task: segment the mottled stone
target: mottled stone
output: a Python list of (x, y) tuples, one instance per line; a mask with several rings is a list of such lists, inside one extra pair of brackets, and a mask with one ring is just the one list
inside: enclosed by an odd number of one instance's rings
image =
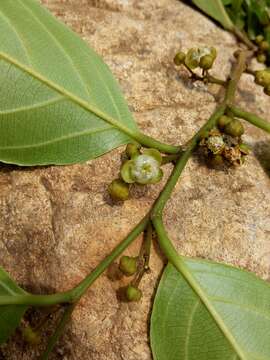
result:
[[(67, 290), (79, 282), (128, 232), (139, 221), (158, 195), (161, 185), (137, 191), (133, 198), (121, 205), (113, 205), (106, 192), (107, 186), (119, 172), (121, 148), (93, 161), (78, 165), (27, 169), (2, 165), (0, 172), (0, 264), (23, 286), (37, 293)], [(165, 142), (184, 143), (206, 120), (214, 109), (219, 92), (217, 85), (191, 84), (184, 70), (178, 70), (171, 62), (176, 51), (203, 44), (218, 48), (218, 57), (214, 70), (214, 74), (224, 77), (228, 74), (233, 51), (237, 48), (235, 39), (199, 13), (177, 0), (42, 0), (44, 5), (88, 42), (103, 57), (120, 83), (130, 108), (143, 131)], [(254, 152), (242, 167), (223, 171), (209, 169), (195, 157), (189, 163), (166, 208), (165, 221), (170, 235), (180, 253), (229, 263), (251, 270), (266, 279), (270, 279), (270, 216), (269, 165), (265, 161), (269, 156), (269, 140), (262, 132), (246, 124), (245, 140), (253, 147)], [(121, 303), (117, 297), (117, 289), (127, 283), (125, 279), (112, 282), (105, 274), (96, 282), (79, 304), (63, 339), (51, 359), (112, 360), (150, 360), (148, 325), (153, 293), (162, 269), (162, 258), (156, 246), (151, 257), (151, 272), (142, 281), (143, 299), (139, 304)], [(266, 117), (270, 111), (269, 100), (253, 82), (250, 75), (243, 75), (237, 100), (244, 108)], [(28, 360), (37, 358), (38, 350), (30, 349), (16, 338), (2, 350), (2, 358), (9, 360), (21, 359)], [(125, 253), (135, 255), (139, 248), (138, 240)], [(166, 175), (172, 169), (166, 166)]]

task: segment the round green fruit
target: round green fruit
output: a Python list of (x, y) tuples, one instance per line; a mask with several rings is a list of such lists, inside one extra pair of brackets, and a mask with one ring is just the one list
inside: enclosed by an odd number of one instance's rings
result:
[(137, 270), (137, 258), (133, 257), (126, 256), (122, 256), (120, 260), (119, 267), (120, 270), (127, 276), (131, 276), (135, 274)]
[(120, 179), (114, 179), (109, 186), (108, 190), (111, 197), (115, 200), (119, 200), (123, 201), (128, 199), (129, 195), (129, 186), (127, 183)]
[(224, 115), (222, 116), (218, 119), (218, 120), (217, 124), (219, 129), (221, 130), (225, 130), (224, 129), (233, 119), (231, 117)]
[(200, 62), (199, 64), (201, 68), (205, 70), (209, 70), (212, 66), (214, 62), (215, 58), (211, 55), (205, 55), (201, 57)]
[(178, 66), (182, 65), (185, 61), (185, 57), (186, 57), (185, 53), (181, 52), (179, 52), (175, 55), (174, 59), (174, 63), (177, 67)]
[(226, 125), (224, 129), (224, 132), (229, 135), (233, 137), (240, 137), (244, 132), (244, 128), (242, 124), (239, 120), (235, 119), (234, 119)]
[(126, 150), (126, 155), (131, 159), (139, 155), (140, 155), (140, 150), (141, 146), (140, 144), (130, 143), (128, 145), (127, 143)]
[(126, 299), (131, 302), (136, 301), (134, 302), (138, 302), (141, 299), (142, 295), (142, 291), (136, 287), (131, 285), (129, 285), (126, 289)]

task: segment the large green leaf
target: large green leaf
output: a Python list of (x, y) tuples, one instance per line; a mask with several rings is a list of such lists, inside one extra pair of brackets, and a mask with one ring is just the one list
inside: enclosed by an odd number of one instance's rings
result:
[(192, 0), (192, 2), (208, 15), (220, 23), (225, 29), (229, 30), (233, 30), (234, 26), (227, 13), (224, 7), (222, 0)]
[[(14, 331), (19, 324), (23, 315), (27, 308), (27, 306), (22, 306), (7, 305), (3, 306), (0, 306), (0, 344), (4, 343)], [(27, 293), (17, 285), (8, 275), (1, 267), (0, 270), (0, 297), (4, 295), (23, 295)]]
[(211, 262), (187, 259), (183, 259), (188, 274), (193, 277), (201, 289), (201, 293), (192, 289), (190, 285), (178, 271), (170, 264), (166, 267), (159, 285), (154, 304), (151, 322), (151, 344), (155, 360), (270, 360), (270, 285), (250, 273), (228, 266)]
[(97, 54), (92, 50), (76, 35), (65, 26), (52, 17), (49, 12), (40, 6), (36, 0), (1, 0), (0, 6), (0, 161), (25, 165), (46, 164), (64, 164), (82, 161), (96, 157), (128, 141), (130, 136), (136, 132), (136, 127), (128, 108), (110, 71)]

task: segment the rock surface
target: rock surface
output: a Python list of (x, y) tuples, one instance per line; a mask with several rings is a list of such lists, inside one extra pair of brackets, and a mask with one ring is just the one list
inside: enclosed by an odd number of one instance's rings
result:
[[(150, 187), (143, 192), (137, 192), (132, 199), (120, 206), (111, 204), (106, 191), (107, 185), (117, 176), (122, 148), (88, 163), (72, 166), (26, 169), (2, 165), (0, 172), (0, 263), (19, 283), (37, 293), (67, 290), (81, 280), (128, 232), (141, 218), (157, 196), (160, 187)], [(45, 6), (88, 42), (103, 57), (120, 83), (131, 110), (143, 131), (168, 143), (183, 143), (203, 124), (215, 107), (218, 87), (189, 83), (185, 70), (179, 72), (172, 63), (172, 58), (177, 50), (203, 44), (217, 47), (219, 55), (215, 68), (216, 75), (224, 76), (228, 73), (233, 51), (237, 48), (235, 39), (196, 11), (176, 0), (157, 0), (153, 2), (146, 0), (42, 0)], [(245, 140), (252, 145), (255, 155), (251, 155), (245, 165), (239, 168), (220, 171), (208, 169), (195, 158), (190, 161), (167, 207), (165, 217), (167, 229), (176, 246), (182, 254), (216, 260), (240, 266), (255, 272), (264, 279), (270, 279), (270, 219), (269, 165), (262, 166), (260, 161), (263, 156), (269, 158), (269, 140), (262, 132), (246, 124)], [(94, 284), (75, 311), (70, 326), (51, 359), (110, 360), (151, 360), (147, 325), (154, 289), (163, 266), (159, 252), (155, 249), (151, 261), (151, 273), (143, 279), (142, 286), (144, 297), (139, 304), (128, 304), (117, 301), (116, 290), (125, 284), (124, 280), (112, 282), (105, 274)], [(249, 75), (244, 75), (241, 81), (238, 101), (243, 107), (266, 117), (270, 112), (269, 100), (253, 82)], [(16, 338), (1, 349), (0, 359), (37, 359), (38, 350), (30, 349)], [(131, 246), (126, 253), (135, 255), (139, 247), (139, 242)]]

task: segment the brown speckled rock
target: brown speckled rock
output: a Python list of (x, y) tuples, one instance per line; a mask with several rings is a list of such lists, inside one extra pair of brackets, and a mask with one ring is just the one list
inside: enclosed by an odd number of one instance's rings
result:
[[(161, 186), (151, 187), (136, 193), (133, 198), (122, 205), (111, 205), (106, 190), (107, 186), (119, 171), (121, 148), (103, 157), (80, 165), (26, 169), (2, 165), (0, 172), (0, 263), (19, 283), (37, 293), (67, 290), (79, 282), (128, 232), (142, 217), (157, 196)], [(179, 1), (172, 0), (43, 0), (44, 5), (88, 42), (103, 57), (120, 83), (131, 110), (143, 131), (166, 142), (177, 144), (187, 141), (209, 116), (215, 107), (218, 88), (212, 85), (208, 89), (202, 84), (191, 85), (184, 70), (179, 72), (172, 63), (173, 54), (181, 48), (187, 48), (206, 43), (217, 48), (219, 54), (215, 68), (216, 75), (224, 76), (228, 74), (232, 54), (236, 47), (235, 39), (200, 14)], [(270, 279), (270, 221), (269, 162), (269, 139), (259, 130), (247, 125), (244, 138), (255, 150), (243, 167), (222, 171), (210, 170), (195, 158), (190, 161), (166, 209), (165, 220), (168, 231), (179, 251), (183, 254), (226, 262), (251, 270), (266, 279)], [(162, 269), (161, 257), (155, 248), (151, 261), (151, 273), (143, 279), (142, 286), (144, 297), (139, 304), (125, 304), (117, 299), (116, 290), (125, 284), (124, 280), (112, 282), (105, 274), (94, 284), (75, 311), (70, 326), (51, 359), (84, 360), (151, 360), (147, 325), (155, 286)], [(243, 107), (269, 118), (270, 107), (269, 100), (258, 87), (253, 84), (250, 75), (243, 75), (237, 99)], [(19, 359), (28, 360), (37, 359), (38, 350), (30, 349), (16, 338), (1, 349), (0, 359), (12, 360)], [(127, 254), (135, 254), (139, 247), (139, 241), (128, 249)], [(264, 168), (260, 162), (264, 158)], [(167, 166), (167, 175), (171, 169)]]

